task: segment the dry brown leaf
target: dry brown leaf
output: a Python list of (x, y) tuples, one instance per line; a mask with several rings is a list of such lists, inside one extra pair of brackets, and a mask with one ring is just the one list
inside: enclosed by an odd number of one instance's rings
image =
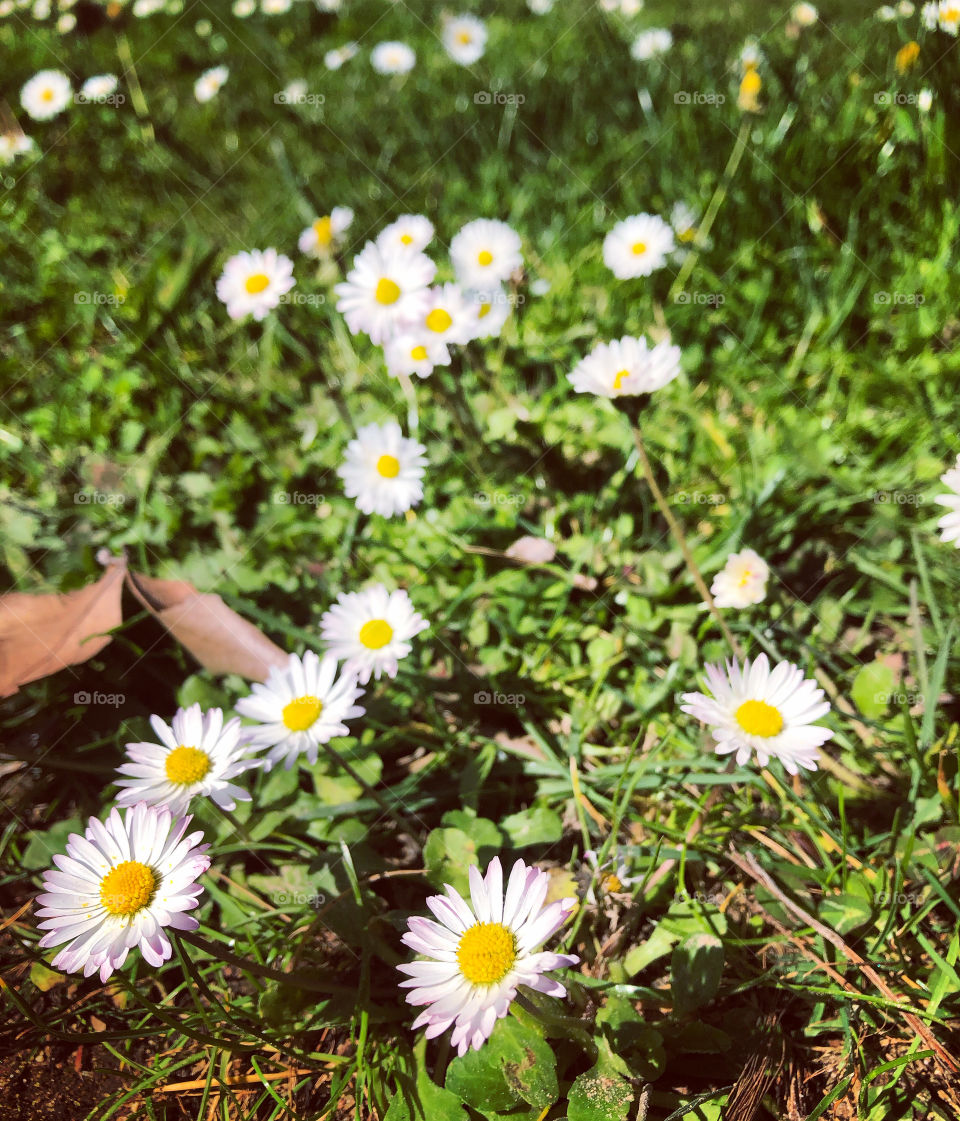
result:
[(100, 581), (64, 594), (9, 593), (0, 597), (0, 697), (16, 694), (20, 686), (86, 661), (101, 651), (112, 640), (109, 632), (122, 623), (121, 596), (125, 567), (122, 562), (109, 564)]
[(159, 579), (128, 571), (128, 585), (139, 602), (211, 673), (235, 673), (249, 679), (264, 681), (272, 667), (286, 665), (289, 656), (253, 625), (230, 608), (218, 594), (200, 592), (187, 581)]

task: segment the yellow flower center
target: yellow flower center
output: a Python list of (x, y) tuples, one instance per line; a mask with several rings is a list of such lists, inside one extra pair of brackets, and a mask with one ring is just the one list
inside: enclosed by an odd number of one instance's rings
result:
[(195, 747), (180, 745), (168, 754), (165, 763), (166, 776), (170, 782), (180, 785), (190, 785), (200, 781), (207, 775), (211, 768), (211, 761), (209, 756), (203, 751)]
[(614, 390), (619, 390), (622, 388), (622, 384), (625, 379), (629, 377), (630, 372), (626, 369), (621, 369), (615, 376), (613, 386)]
[(436, 333), (442, 333), (448, 330), (452, 324), (452, 318), (447, 311), (441, 308), (435, 308), (426, 315), (426, 326), (432, 331)]
[(686, 243), (691, 241), (694, 239), (696, 232), (695, 228), (691, 226), (691, 227), (680, 232), (678, 235), (679, 241)]
[(616, 874), (609, 874), (602, 881), (604, 889), (608, 892), (614, 893), (623, 891), (623, 886), (622, 882)]
[(484, 250), (479, 253), (477, 258), (478, 262), (481, 266), (489, 266), (493, 261), (493, 254), (487, 250)]
[(641, 241), (635, 242), (632, 247), (632, 253), (635, 255), (641, 255), (647, 251), (647, 244)]
[(325, 247), (329, 246), (333, 240), (332, 221), (331, 216), (326, 216), (316, 220), (312, 225), (317, 238), (318, 245)]
[(392, 627), (385, 619), (372, 619), (362, 625), (359, 634), (359, 640), (367, 648), (373, 650), (381, 649), (391, 641), (394, 632)]
[(410, 234), (406, 233), (401, 235), (400, 240), (402, 244), (407, 245), (411, 245), (414, 239)]
[(269, 277), (264, 273), (255, 273), (246, 278), (245, 284), (246, 292), (252, 295), (260, 293), (266, 289), (270, 283)]
[(375, 300), (382, 305), (390, 305), (394, 303), (399, 299), (401, 292), (399, 285), (389, 278), (383, 277), (378, 280), (375, 292)]
[(490, 985), (498, 983), (504, 979), (515, 964), (517, 957), (516, 938), (512, 931), (498, 923), (477, 923), (466, 931), (461, 938), (456, 955), (461, 974), (471, 983), (477, 985)]
[(762, 80), (759, 74), (755, 69), (750, 69), (744, 75), (741, 84), (740, 91), (742, 95), (754, 95), (758, 93), (762, 87)]
[(466, 31), (461, 31), (456, 36), (458, 44), (467, 45), (472, 41), (472, 36), (470, 32)]
[(740, 705), (736, 711), (735, 718), (742, 729), (746, 734), (767, 738), (773, 737), (780, 733), (784, 725), (783, 718), (779, 710), (763, 701), (749, 700)]
[(428, 360), (428, 353), (426, 347), (423, 345), (418, 345), (413, 347), (410, 353), (412, 359), (419, 362)]
[(478, 318), (483, 318), (489, 314), (492, 308), (492, 304), (488, 302), (484, 303), (481, 303), (480, 308), (478, 312)]
[(323, 702), (313, 695), (306, 695), (287, 702), (282, 711), (282, 719), (285, 726), (291, 731), (296, 732), (305, 731), (311, 727), (319, 717), (323, 708)]
[(399, 460), (394, 456), (389, 454), (385, 454), (380, 456), (377, 462), (376, 468), (379, 474), (385, 478), (395, 478), (399, 474), (400, 466)]
[(750, 569), (744, 569), (737, 585), (742, 588), (747, 586), (754, 575)]
[(158, 886), (158, 878), (155, 872), (147, 865), (137, 861), (124, 861), (107, 873), (100, 882), (100, 902), (107, 912), (113, 915), (128, 916), (137, 913), (149, 904)]
[(54, 94), (53, 90), (49, 88), (45, 88), (42, 92), (41, 96), (41, 100), (45, 102), (51, 102), (54, 98)]

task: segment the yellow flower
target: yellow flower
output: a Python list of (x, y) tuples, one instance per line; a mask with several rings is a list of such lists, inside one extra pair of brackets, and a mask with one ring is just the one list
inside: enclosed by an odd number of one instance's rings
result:
[(758, 95), (762, 87), (762, 80), (756, 68), (748, 68), (741, 79), (738, 97), (738, 107), (742, 110), (748, 112), (758, 112), (760, 108)]
[(920, 51), (919, 44), (915, 41), (910, 41), (898, 50), (895, 60), (896, 69), (899, 74), (904, 74), (911, 69), (919, 57)]

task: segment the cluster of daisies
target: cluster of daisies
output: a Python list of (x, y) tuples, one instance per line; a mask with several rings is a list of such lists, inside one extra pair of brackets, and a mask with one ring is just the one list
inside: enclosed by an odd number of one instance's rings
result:
[(95, 75), (87, 79), (75, 93), (70, 76), (61, 71), (49, 69), (40, 71), (27, 81), (21, 89), (20, 98), (21, 106), (30, 118), (36, 121), (47, 121), (59, 115), (73, 103), (84, 104), (121, 104), (125, 96), (117, 93), (118, 79), (116, 75), (110, 74)]

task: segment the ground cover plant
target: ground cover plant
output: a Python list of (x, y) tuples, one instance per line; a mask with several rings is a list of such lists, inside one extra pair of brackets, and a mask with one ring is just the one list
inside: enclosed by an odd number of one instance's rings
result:
[(684, 5), (639, 0), (95, 2), (0, 1), (0, 466), (0, 888), (2, 892), (0, 1117), (606, 1121), (945, 1118), (960, 1116), (957, 628), (960, 465), (957, 431), (958, 5)]

